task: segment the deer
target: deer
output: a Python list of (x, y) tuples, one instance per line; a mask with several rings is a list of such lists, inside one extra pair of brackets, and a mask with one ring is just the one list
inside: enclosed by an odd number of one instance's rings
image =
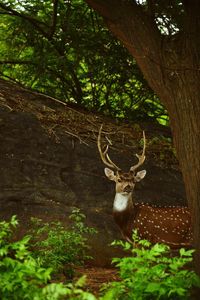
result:
[(129, 242), (133, 242), (132, 238), (133, 230), (137, 230), (139, 238), (149, 240), (152, 244), (159, 243), (163, 243), (167, 245), (172, 249), (177, 249), (183, 247), (190, 248), (192, 245), (193, 239), (191, 219), (191, 214), (189, 208), (186, 206), (166, 206), (162, 207), (148, 204), (149, 203), (135, 203), (133, 196), (133, 192), (135, 185), (143, 179), (146, 175), (146, 170), (142, 170), (138, 171), (138, 168), (143, 165), (145, 158), (146, 140), (144, 130), (143, 133), (143, 147), (142, 154), (136, 154), (138, 161), (136, 164), (131, 166), (128, 172), (123, 172), (111, 159), (108, 154), (109, 144), (107, 144), (104, 150), (102, 149), (101, 142), (102, 129), (103, 125), (101, 125), (98, 135), (97, 144), (100, 156), (102, 161), (106, 167), (104, 169), (105, 174), (108, 179), (115, 182), (115, 191), (116, 191), (113, 204), (113, 217), (121, 232), (123, 238)]

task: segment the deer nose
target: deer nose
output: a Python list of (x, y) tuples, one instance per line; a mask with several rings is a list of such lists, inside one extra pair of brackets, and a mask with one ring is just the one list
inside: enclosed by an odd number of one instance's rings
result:
[(128, 193), (132, 191), (132, 187), (129, 185), (128, 185), (124, 188), (124, 192), (128, 192)]

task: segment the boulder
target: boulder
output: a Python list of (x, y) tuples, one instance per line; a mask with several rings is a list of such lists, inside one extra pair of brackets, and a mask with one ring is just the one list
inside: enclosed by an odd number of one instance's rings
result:
[[(31, 216), (41, 218), (45, 221), (59, 220), (67, 224), (69, 215), (73, 207), (79, 207), (85, 215), (87, 225), (94, 227), (98, 230), (98, 234), (90, 238), (91, 252), (94, 257), (92, 264), (98, 266), (105, 266), (109, 264), (112, 257), (119, 252), (109, 245), (113, 240), (121, 237), (119, 230), (112, 219), (112, 204), (114, 196), (114, 184), (105, 178), (103, 170), (104, 166), (99, 156), (96, 143), (97, 136), (100, 125), (104, 122), (104, 130), (113, 142), (110, 152), (112, 158), (122, 169), (127, 170), (135, 161), (134, 153), (140, 152), (139, 141), (141, 137), (142, 124), (128, 124), (122, 123), (118, 125), (113, 120), (87, 112), (82, 109), (71, 107), (58, 100), (26, 89), (10, 82), (0, 80), (0, 182), (1, 186), (0, 193), (0, 219), (8, 219), (15, 214), (20, 220), (20, 234), (25, 233)], [(159, 155), (149, 147), (147, 151), (147, 157), (144, 167), (147, 171), (147, 175), (143, 181), (137, 185), (135, 192), (135, 199), (139, 202), (147, 202), (162, 205), (170, 204), (181, 205), (186, 203), (184, 186), (177, 162), (171, 152), (167, 163), (163, 165)], [(148, 129), (148, 125), (145, 125), (147, 140), (155, 134)]]

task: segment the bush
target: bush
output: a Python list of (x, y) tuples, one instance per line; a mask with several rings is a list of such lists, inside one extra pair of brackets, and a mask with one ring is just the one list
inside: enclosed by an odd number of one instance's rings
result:
[(200, 287), (200, 278), (192, 271), (188, 270), (187, 264), (192, 261), (192, 255), (195, 250), (190, 250), (180, 249), (179, 256), (172, 257), (170, 254), (170, 248), (163, 244), (159, 244), (151, 245), (147, 240), (139, 240), (135, 232), (133, 238), (137, 245), (136, 249), (130, 243), (121, 241), (114, 242), (114, 245), (120, 245), (126, 250), (130, 251), (133, 255), (126, 257), (113, 259), (113, 263), (115, 263), (120, 270), (119, 272), (121, 278), (120, 282), (113, 282), (107, 289), (107, 291), (102, 299), (105, 300), (120, 300), (169, 299), (190, 299), (190, 292), (192, 287), (196, 286)]
[(33, 257), (30, 251), (28, 250), (30, 237), (26, 236), (17, 242), (11, 242), (10, 239), (11, 239), (15, 228), (17, 227), (18, 223), (16, 216), (13, 216), (9, 222), (4, 221), (0, 222), (0, 300), (24, 300), (22, 299), (30, 300), (57, 300), (61, 299), (80, 300), (95, 300), (96, 298), (91, 294), (82, 290), (85, 281), (84, 277), (80, 278), (75, 284), (49, 283), (48, 282), (51, 278), (52, 268), (45, 268), (41, 267), (37, 260)]
[[(98, 298), (100, 300), (120, 300), (171, 299), (175, 300), (184, 299), (190, 299), (191, 287), (200, 287), (200, 279), (193, 271), (189, 270), (188, 265), (192, 260), (193, 250), (180, 249), (179, 256), (171, 256), (169, 247), (163, 244), (159, 244), (151, 245), (147, 240), (139, 240), (136, 233), (134, 233), (134, 240), (139, 247), (134, 248), (132, 244), (121, 241), (114, 242), (115, 245), (120, 245), (132, 255), (126, 257), (113, 259), (113, 263), (115, 263), (119, 269), (120, 281), (110, 283), (104, 290), (104, 295)], [(0, 299), (5, 300), (59, 300), (63, 299), (74, 300), (98, 300), (93, 294), (82, 290), (85, 283), (85, 276), (81, 277), (76, 283), (70, 283), (66, 284), (60, 283), (48, 283), (51, 279), (52, 268), (45, 268), (40, 265), (42, 257), (36, 259), (29, 250), (30, 240), (30, 236), (24, 236), (20, 241), (10, 242), (18, 222), (14, 215), (9, 222), (4, 221), (0, 222)], [(92, 230), (82, 225), (84, 217), (77, 209), (72, 214), (72, 219), (74, 219), (74, 223), (71, 228), (72, 231), (76, 229), (80, 232), (84, 233)], [(76, 246), (84, 243), (85, 239), (84, 237)], [(58, 255), (58, 251), (56, 254), (51, 254), (53, 259), (54, 255)], [(81, 250), (85, 251), (85, 247)]]
[(92, 234), (96, 232), (93, 228), (87, 227), (84, 223), (85, 215), (81, 213), (79, 209), (75, 208), (70, 216), (71, 221), (72, 219), (72, 224), (69, 228), (65, 229), (63, 225), (59, 222), (42, 223), (42, 220), (34, 218), (32, 220), (34, 226), (31, 232), (32, 239), (31, 240), (33, 247), (33, 254), (35, 258), (39, 261), (42, 266), (46, 268), (51, 267), (55, 273), (64, 270), (65, 274), (70, 278), (73, 274), (74, 267), (78, 265), (83, 265), (85, 261), (91, 257), (86, 254), (88, 248), (87, 242), (87, 238), (85, 235)]

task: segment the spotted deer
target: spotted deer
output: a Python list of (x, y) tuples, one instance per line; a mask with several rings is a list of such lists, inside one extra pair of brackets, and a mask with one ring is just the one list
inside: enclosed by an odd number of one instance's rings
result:
[(145, 134), (143, 130), (143, 149), (141, 155), (136, 154), (138, 161), (135, 165), (131, 166), (129, 172), (123, 172), (110, 158), (108, 154), (109, 145), (107, 144), (104, 150), (102, 150), (101, 143), (102, 125), (99, 131), (97, 143), (100, 156), (104, 164), (107, 166), (104, 170), (105, 174), (109, 180), (115, 181), (116, 192), (113, 205), (113, 216), (115, 221), (119, 227), (123, 237), (130, 242), (132, 237), (132, 233), (134, 229), (137, 229), (140, 238), (148, 240), (153, 243), (164, 243), (175, 249), (182, 247), (190, 247), (192, 244), (192, 236), (191, 217), (189, 209), (186, 207), (181, 206), (177, 207), (158, 207), (147, 204), (143, 204), (135, 203), (132, 193), (136, 183), (142, 180), (146, 174), (146, 170), (136, 171), (145, 161), (145, 153), (146, 143)]

